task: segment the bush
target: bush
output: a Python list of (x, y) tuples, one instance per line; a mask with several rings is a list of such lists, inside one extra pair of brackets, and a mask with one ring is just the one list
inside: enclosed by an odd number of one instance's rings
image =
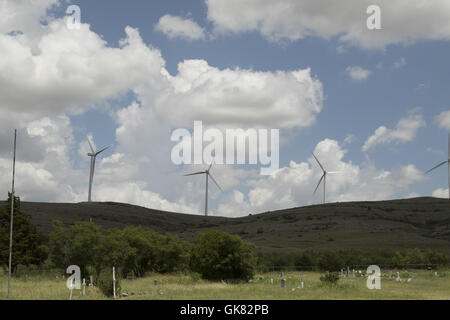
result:
[(204, 279), (211, 280), (245, 280), (247, 281), (253, 277), (256, 267), (256, 258), (254, 254), (254, 245), (243, 240), (238, 236), (214, 230), (210, 230), (202, 233), (198, 236), (192, 249), (190, 265), (192, 271), (200, 273)]
[(337, 284), (338, 280), (339, 280), (339, 276), (337, 272), (327, 272), (327, 273), (321, 276), (320, 279), (321, 282), (326, 285), (333, 285)]
[[(100, 290), (105, 296), (110, 297), (114, 296), (113, 284), (112, 269), (103, 269), (100, 273), (100, 275), (97, 281), (97, 286)], [(116, 271), (116, 280), (115, 282), (116, 296), (120, 296), (121, 286), (120, 281), (120, 277)]]

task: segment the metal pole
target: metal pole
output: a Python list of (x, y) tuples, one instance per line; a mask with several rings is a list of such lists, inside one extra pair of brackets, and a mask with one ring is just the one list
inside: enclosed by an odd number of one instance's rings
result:
[(324, 175), (324, 182), (323, 180), (324, 185), (323, 200), (324, 205), (325, 203), (325, 199), (326, 185), (326, 172)]
[(91, 156), (90, 172), (89, 181), (88, 201), (89, 202), (91, 202), (91, 194), (92, 184), (93, 176), (94, 166), (94, 162), (95, 160), (93, 156)]
[(10, 296), (10, 286), (11, 278), (12, 256), (12, 252), (13, 230), (13, 225), (14, 203), (14, 184), (15, 172), (16, 150), (16, 143), (17, 129), (15, 129), (14, 132), (14, 145), (13, 166), (12, 186), (11, 197), (11, 206), (10, 227), (10, 238), (9, 255), (9, 259), (8, 280), (8, 299)]
[(113, 290), (114, 300), (116, 297), (116, 293), (115, 280), (116, 282), (115, 273), (115, 267), (113, 267)]
[(208, 177), (209, 173), (207, 171), (206, 176), (206, 183), (205, 200), (205, 216), (209, 215), (208, 214)]

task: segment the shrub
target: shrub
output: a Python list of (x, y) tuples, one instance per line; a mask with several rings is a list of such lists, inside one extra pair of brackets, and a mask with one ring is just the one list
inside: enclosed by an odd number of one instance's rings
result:
[(339, 276), (337, 272), (327, 272), (327, 273), (321, 276), (320, 279), (321, 282), (326, 285), (333, 285), (337, 284), (338, 280), (339, 280)]
[[(103, 269), (100, 273), (100, 275), (97, 281), (97, 286), (100, 290), (105, 296), (110, 297), (114, 296), (113, 283), (112, 273), (112, 269)], [(120, 277), (116, 271), (116, 280), (115, 282), (116, 296), (119, 296), (121, 290)]]
[(254, 245), (243, 240), (238, 236), (214, 230), (210, 230), (202, 233), (198, 236), (192, 249), (190, 265), (192, 271), (200, 273), (204, 279), (211, 280), (219, 280), (223, 279), (230, 280), (248, 280), (254, 276), (256, 265), (256, 258), (254, 254)]

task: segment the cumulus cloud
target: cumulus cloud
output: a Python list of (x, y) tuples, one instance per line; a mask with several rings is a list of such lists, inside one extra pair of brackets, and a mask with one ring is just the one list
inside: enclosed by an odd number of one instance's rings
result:
[(365, 142), (362, 148), (364, 152), (368, 151), (377, 145), (382, 144), (393, 143), (400, 143), (412, 141), (415, 137), (419, 129), (426, 126), (426, 123), (422, 115), (411, 112), (408, 116), (399, 120), (394, 129), (390, 129), (384, 126), (381, 126), (376, 129), (373, 135), (368, 138)]
[(439, 127), (443, 129), (450, 130), (450, 110), (449, 110), (441, 112), (437, 117), (436, 115), (435, 120)]
[(363, 81), (367, 79), (371, 74), (371, 71), (358, 66), (350, 66), (346, 68), (346, 72), (351, 79), (355, 81)]
[[(412, 164), (394, 168), (390, 170), (377, 169), (373, 163), (363, 163), (359, 165), (345, 160), (346, 151), (336, 140), (326, 139), (319, 142), (315, 147), (314, 152), (328, 171), (339, 171), (340, 173), (327, 175), (326, 188), (326, 202), (344, 201), (381, 200), (390, 199), (407, 190), (412, 185), (424, 179), (423, 174)], [(316, 203), (321, 203), (323, 194), (322, 185), (314, 196), (314, 190), (320, 178), (322, 172), (312, 156), (305, 162), (299, 162), (291, 161), (289, 166), (281, 168), (271, 176), (252, 179), (249, 183), (250, 188), (247, 195), (236, 193), (232, 194), (217, 206), (218, 215), (235, 216), (261, 212)]]
[[(210, 65), (204, 60), (185, 60), (178, 65), (178, 75), (169, 78), (172, 85), (172, 92), (163, 99), (157, 107), (158, 111), (168, 115), (173, 124), (187, 124), (196, 119), (201, 119), (209, 124), (220, 124), (230, 126), (258, 127), (263, 126), (270, 128), (283, 128), (306, 127), (314, 123), (316, 115), (321, 111), (323, 102), (323, 89), (321, 81), (312, 76), (310, 69), (290, 71), (261, 72), (236, 68), (237, 69), (219, 69)], [(179, 117), (181, 108), (191, 110), (182, 117)]]
[(432, 197), (441, 198), (449, 198), (449, 189), (438, 188), (432, 192)]
[(202, 40), (206, 39), (206, 32), (195, 21), (177, 16), (166, 14), (160, 18), (158, 22), (155, 26), (155, 30), (159, 31), (163, 33), (171, 39), (179, 38), (191, 41), (196, 40)]
[(338, 1), (330, 0), (321, 1), (311, 0), (285, 0), (277, 1), (243, 0), (206, 0), (208, 11), (208, 19), (213, 23), (215, 32), (219, 34), (224, 34), (256, 31), (270, 41), (293, 41), (311, 36), (315, 36), (327, 39), (336, 37), (340, 43), (347, 45), (353, 45), (366, 49), (379, 49), (391, 44), (408, 44), (421, 40), (450, 40), (450, 3), (446, 0), (425, 1), (391, 0), (381, 0), (376, 3), (381, 8), (381, 24), (382, 30), (367, 30), (366, 21), (369, 16), (366, 12), (367, 7), (374, 2), (355, 0), (346, 1), (345, 5)]
[(81, 112), (96, 102), (116, 97), (132, 88), (160, 77), (161, 67), (165, 64), (159, 51), (148, 47), (144, 44), (137, 30), (129, 27), (125, 29), (126, 37), (120, 42), (121, 46), (117, 48), (109, 48), (101, 37), (90, 30), (89, 25), (82, 24), (80, 30), (69, 30), (63, 20), (55, 20), (47, 28), (46, 33), (38, 40), (39, 54), (33, 54), (30, 46), (19, 41), (18, 36), (0, 34), (0, 94), (2, 98), (0, 102), (0, 108), (31, 113), (60, 112), (68, 111), (75, 112)]

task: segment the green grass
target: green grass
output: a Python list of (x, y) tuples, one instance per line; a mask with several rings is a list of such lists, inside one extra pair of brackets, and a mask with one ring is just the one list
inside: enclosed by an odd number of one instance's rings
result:
[[(143, 299), (154, 300), (161, 299), (168, 300), (172, 299), (205, 300), (242, 300), (251, 299), (260, 300), (264, 299), (273, 300), (308, 299), (420, 299), (450, 299), (450, 270), (438, 270), (438, 277), (434, 276), (434, 271), (415, 270), (401, 273), (401, 277), (411, 277), (413, 281), (397, 283), (394, 276), (390, 279), (387, 274), (382, 277), (380, 290), (369, 290), (366, 286), (366, 279), (354, 277), (340, 279), (337, 285), (333, 286), (323, 285), (319, 279), (321, 274), (317, 272), (286, 272), (283, 277), (287, 280), (287, 288), (281, 288), (280, 283), (281, 279), (279, 273), (268, 273), (256, 275), (253, 281), (249, 283), (233, 284), (225, 284), (221, 282), (209, 282), (189, 275), (177, 274), (164, 275), (158, 274), (151, 274), (144, 278), (133, 280), (122, 280), (122, 292), (127, 292), (130, 296), (120, 299)], [(43, 275), (39, 276), (21, 277), (12, 280), (12, 299), (18, 299), (37, 300), (41, 299), (56, 300), (65, 300), (69, 298), (69, 291), (65, 285), (65, 280), (54, 275)], [(96, 288), (89, 289), (86, 296), (81, 297), (74, 290), (74, 299), (108, 299)], [(0, 299), (7, 299), (7, 276), (0, 275)], [(305, 285), (304, 289), (299, 289), (300, 281), (303, 281)], [(154, 285), (154, 279), (158, 279), (158, 285)], [(273, 278), (273, 285), (269, 280)], [(394, 269), (393, 275), (397, 274)]]

